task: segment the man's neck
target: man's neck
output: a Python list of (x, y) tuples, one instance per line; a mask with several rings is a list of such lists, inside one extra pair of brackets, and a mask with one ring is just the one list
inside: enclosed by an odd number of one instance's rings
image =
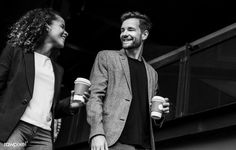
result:
[(131, 58), (136, 59), (141, 61), (142, 56), (143, 48), (139, 47), (141, 48), (135, 49), (127, 49), (129, 50), (125, 49), (125, 51), (127, 56)]

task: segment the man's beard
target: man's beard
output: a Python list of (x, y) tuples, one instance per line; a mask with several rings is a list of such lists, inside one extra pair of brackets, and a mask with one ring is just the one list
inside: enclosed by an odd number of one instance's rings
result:
[(127, 45), (123, 45), (123, 44), (122, 42), (122, 47), (125, 49), (129, 50), (139, 48), (141, 44), (141, 42), (132, 42), (131, 44)]

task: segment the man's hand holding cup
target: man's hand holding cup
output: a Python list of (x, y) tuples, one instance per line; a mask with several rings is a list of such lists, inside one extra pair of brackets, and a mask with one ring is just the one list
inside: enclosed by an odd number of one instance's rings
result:
[(170, 105), (169, 100), (170, 99), (159, 96), (155, 96), (152, 98), (151, 105), (151, 117), (154, 119), (161, 119), (162, 116), (169, 113), (169, 107)]

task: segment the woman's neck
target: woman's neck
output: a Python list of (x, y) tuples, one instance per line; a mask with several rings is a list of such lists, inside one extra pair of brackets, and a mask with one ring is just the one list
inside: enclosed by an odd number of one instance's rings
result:
[(52, 48), (53, 48), (51, 44), (45, 44), (43, 45), (36, 50), (36, 52), (37, 52), (48, 57), (50, 56)]

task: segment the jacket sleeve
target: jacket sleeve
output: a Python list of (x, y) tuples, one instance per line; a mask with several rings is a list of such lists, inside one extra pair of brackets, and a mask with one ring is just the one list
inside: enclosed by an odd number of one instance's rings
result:
[(159, 89), (157, 88), (159, 87), (158, 82), (158, 75), (156, 71), (155, 72), (155, 84), (154, 95), (157, 95)]
[(74, 115), (77, 111), (78, 113), (78, 108), (77, 110), (73, 109), (73, 111), (70, 107), (70, 101), (71, 97), (69, 96), (70, 97), (61, 98), (61, 90), (65, 90), (63, 89), (61, 84), (63, 79), (64, 69), (60, 66), (56, 64), (55, 65), (57, 69), (58, 78), (59, 78), (57, 82), (58, 82), (59, 87), (57, 91), (57, 94), (55, 94), (56, 98), (55, 96), (56, 102), (55, 107), (54, 112), (55, 110), (54, 114), (56, 119), (61, 118), (68, 116)]
[(1, 93), (4, 89), (6, 86), (7, 80), (10, 70), (10, 68), (12, 60), (13, 54), (13, 50), (9, 47), (11, 46), (6, 46), (3, 50), (0, 57), (0, 96), (1, 94)]
[(68, 116), (74, 115), (77, 111), (71, 109), (70, 106), (70, 97), (67, 97), (63, 99), (60, 99), (56, 105), (55, 112), (55, 119), (62, 118)]
[[(158, 95), (158, 89), (159, 91), (158, 87), (159, 89), (158, 80), (158, 75), (156, 71), (155, 72), (155, 83), (154, 96), (157, 95)], [(166, 117), (163, 117), (159, 120), (157, 120), (153, 119), (154, 125), (159, 127), (160, 128), (161, 128), (164, 122), (165, 118)]]
[(90, 125), (90, 134), (89, 138), (91, 141), (91, 138), (97, 135), (105, 135), (103, 125), (103, 104), (105, 95), (106, 95), (108, 76), (107, 57), (105, 51), (100, 51), (96, 57), (90, 76), (90, 80), (92, 84), (90, 88), (91, 94), (86, 106), (87, 114), (87, 120)]

